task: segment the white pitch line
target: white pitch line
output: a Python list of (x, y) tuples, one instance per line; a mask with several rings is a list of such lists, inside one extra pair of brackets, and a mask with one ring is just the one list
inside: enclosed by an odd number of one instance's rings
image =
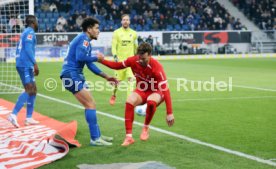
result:
[[(256, 156), (251, 155), (241, 152), (233, 150), (216, 145), (204, 142), (197, 139), (191, 138), (184, 135), (176, 134), (178, 133), (168, 131), (163, 129), (152, 126), (150, 126), (151, 130), (152, 130), (165, 134), (178, 138), (197, 144), (212, 148), (217, 150), (231, 154), (245, 158), (265, 164), (273, 166), (276, 166), (276, 162), (274, 162), (270, 160), (266, 160)], [(43, 98), (50, 100), (68, 105), (74, 107), (81, 109), (84, 109), (83, 106), (75, 104), (62, 100), (52, 97), (38, 93), (37, 95)], [(123, 121), (124, 121), (124, 118), (113, 115), (99, 111), (97, 111), (98, 114), (118, 120)], [(145, 125), (144, 124), (134, 121), (134, 124), (141, 126)], [(17, 88), (17, 87), (12, 86), (12, 87)]]
[[(201, 141), (197, 139), (192, 138), (172, 132), (159, 128), (152, 126), (150, 126), (151, 130), (152, 130), (165, 134), (178, 138), (194, 143), (205, 146), (224, 152), (231, 154), (249, 159), (255, 161), (273, 166), (276, 166), (276, 162), (275, 162), (268, 160), (262, 159), (262, 158), (247, 154), (237, 151), (226, 148), (212, 144)], [(41, 94), (39, 94), (37, 95), (46, 99), (61, 103), (72, 106), (77, 108), (84, 109), (83, 106), (77, 105), (78, 104), (73, 104), (69, 102), (55, 98)], [(124, 121), (124, 118), (113, 115), (99, 111), (97, 111), (98, 114), (118, 120), (123, 121)], [(139, 126), (143, 126), (144, 124), (134, 121), (136, 122), (133, 123)]]
[[(257, 87), (253, 86), (239, 85), (234, 85), (234, 84), (231, 86), (238, 88), (252, 89), (255, 90), (267, 91), (276, 92), (276, 89), (272, 89)], [(197, 82), (204, 82), (206, 81), (195, 80), (191, 80), (184, 78), (181, 79), (186, 79), (186, 80), (192, 82), (190, 81)], [(182, 78), (167, 78), (173, 80), (175, 80), (180, 79)]]
[(265, 99), (276, 98), (276, 96), (256, 96), (248, 97), (244, 96), (246, 97), (233, 97), (217, 98), (205, 98), (195, 99), (197, 98), (193, 99), (176, 99), (172, 101), (174, 102), (178, 102), (193, 101), (209, 101), (224, 100), (241, 100), (245, 99), (243, 100), (250, 99)]
[[(253, 97), (246, 96), (242, 96), (240, 97), (227, 97), (221, 98), (223, 97), (219, 98), (198, 98), (200, 99), (195, 98), (179, 99), (173, 99), (173, 102), (177, 102), (194, 101), (209, 101), (226, 100), (239, 100), (256, 99), (267, 99), (276, 98), (276, 96), (251, 96)], [(110, 103), (98, 103), (95, 105), (99, 105), (108, 104)], [(125, 101), (118, 101), (120, 102), (115, 102), (118, 103), (125, 103)]]

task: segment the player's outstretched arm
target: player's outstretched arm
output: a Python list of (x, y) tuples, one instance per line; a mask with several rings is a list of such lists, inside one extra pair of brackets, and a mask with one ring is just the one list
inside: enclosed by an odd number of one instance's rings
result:
[(108, 75), (103, 72), (102, 72), (98, 75), (102, 77), (108, 81), (112, 83), (112, 85), (116, 85), (120, 82), (114, 77), (112, 77)]
[(124, 63), (124, 60), (123, 62), (119, 62), (109, 61), (104, 59), (104, 55), (102, 53), (98, 53), (97, 55), (98, 59), (98, 63), (99, 62), (104, 65), (112, 69), (118, 70), (123, 69), (127, 67)]
[(103, 71), (97, 67), (93, 62), (86, 62), (86, 64), (89, 70), (95, 74), (97, 75), (101, 75), (99, 74)]
[(164, 100), (166, 104), (166, 109), (167, 113), (166, 120), (169, 127), (171, 127), (174, 123), (174, 117), (172, 107), (172, 102), (170, 93), (170, 89), (169, 89), (167, 81), (166, 76), (162, 67), (160, 67), (160, 71), (158, 71), (156, 76), (158, 84), (159, 91), (160, 90), (161, 90), (164, 96)]
[(82, 45), (82, 43), (81, 43), (77, 46), (76, 51), (76, 59), (77, 61), (86, 62), (97, 62), (98, 58), (94, 56), (91, 55), (93, 54), (87, 54), (88, 50), (87, 52), (87, 46)]
[(103, 72), (92, 62), (86, 62), (86, 64), (89, 70), (95, 74), (107, 80), (108, 81), (109, 81), (115, 84), (115, 86), (118, 82), (116, 78), (109, 76)]

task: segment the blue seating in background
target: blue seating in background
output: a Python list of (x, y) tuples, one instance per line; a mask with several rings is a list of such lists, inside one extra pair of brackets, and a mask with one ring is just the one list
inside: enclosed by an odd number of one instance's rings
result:
[[(153, 13), (153, 17), (147, 17), (142, 14), (146, 11), (141, 11), (143, 6), (143, 2), (138, 0), (138, 5), (134, 7), (130, 4), (130, 0), (112, 0), (119, 10), (116, 9), (117, 14), (120, 15), (124, 12), (122, 2), (126, 2), (130, 9), (130, 14), (132, 21), (131, 27), (137, 31), (151, 31), (153, 22), (155, 19), (159, 24), (163, 18), (163, 23), (158, 30), (177, 31), (186, 31), (191, 30), (191, 25), (194, 25), (193, 29), (197, 29), (198, 25), (202, 26), (202, 20), (201, 16), (205, 15), (199, 3), (204, 3), (202, 4), (208, 5), (213, 8), (207, 1), (203, 1), (199, 2), (191, 1), (190, 6), (195, 8), (197, 13), (192, 12), (190, 13), (185, 13), (183, 19), (184, 25), (182, 25), (182, 21), (177, 20), (177, 23), (173, 25), (171, 24), (171, 20), (166, 18), (166, 16), (172, 17), (176, 17), (183, 12), (181, 9), (176, 8), (178, 0), (171, 0), (161, 1), (164, 5), (165, 10), (160, 12), (158, 9), (153, 9), (151, 12)], [(66, 12), (62, 9), (56, 12), (45, 12), (41, 10), (42, 1), (45, 2), (51, 2), (53, 1), (41, 0), (35, 0), (35, 8), (36, 16), (38, 16), (40, 23), (46, 23), (54, 27), (59, 16), (62, 16), (67, 19), (75, 13), (77, 10), (79, 14), (86, 13), (86, 15), (91, 16), (91, 4), (94, 0), (89, 0), (89, 4), (85, 4), (83, 0), (57, 0), (63, 5), (70, 1), (72, 7)], [(113, 13), (108, 13), (104, 15), (94, 15), (101, 23), (100, 30), (109, 30), (111, 25), (115, 29), (121, 27), (121, 18), (116, 15), (109, 17)], [(95, 0), (97, 2), (98, 8), (98, 12), (100, 13), (102, 7), (106, 7), (105, 1), (99, 1)], [(143, 0), (151, 7), (159, 3), (151, 4), (154, 0)], [(143, 18), (143, 21), (139, 21), (134, 24), (133, 19), (134, 17)], [(138, 23), (144, 22), (145, 25)], [(192, 17), (187, 18), (190, 14)], [(111, 17), (114, 20), (109, 20)], [(46, 27), (43, 25), (40, 27)], [(185, 6), (187, 3), (185, 1)], [(149, 10), (150, 8), (145, 10)]]

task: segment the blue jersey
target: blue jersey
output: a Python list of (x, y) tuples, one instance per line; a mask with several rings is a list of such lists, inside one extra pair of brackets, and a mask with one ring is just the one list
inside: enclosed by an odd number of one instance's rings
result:
[(93, 62), (97, 61), (97, 57), (92, 56), (92, 47), (90, 43), (90, 38), (83, 32), (76, 36), (69, 45), (66, 58), (64, 59), (64, 63), (62, 69), (61, 76), (65, 74), (71, 73), (74, 72), (79, 74), (83, 74), (83, 69), (85, 65), (93, 72), (96, 74), (100, 74), (102, 72), (101, 71)]
[(36, 38), (34, 29), (30, 27), (27, 27), (21, 35), (19, 43), (17, 44), (16, 53), (16, 67), (22, 67), (29, 68), (33, 68), (34, 64), (36, 64), (35, 55)]

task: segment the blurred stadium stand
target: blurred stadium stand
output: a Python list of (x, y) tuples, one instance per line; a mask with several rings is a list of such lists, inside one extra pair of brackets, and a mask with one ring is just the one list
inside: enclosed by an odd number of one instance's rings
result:
[[(80, 24), (83, 19), (88, 16), (94, 16), (101, 21), (101, 31), (112, 31), (119, 27), (120, 27), (120, 16), (125, 13), (129, 13), (131, 16), (131, 27), (138, 31), (162, 31), (217, 30), (245, 30), (247, 29), (238, 18), (233, 17), (228, 11), (215, 0), (202, 1), (182, 0), (140, 0), (109, 0), (105, 1), (93, 0), (65, 0), (61, 1), (57, 0), (35, 0), (35, 13), (39, 19), (39, 27), (40, 32), (71, 32), (80, 31)], [(272, 0), (262, 0), (257, 2), (252, 0), (231, 0), (233, 4), (239, 8), (242, 12), (260, 28), (264, 30), (276, 30), (276, 2)], [(62, 15), (68, 22), (62, 25), (62, 29), (57, 29), (58, 19)], [(1, 32), (11, 32), (13, 24), (7, 28), (0, 26)], [(9, 24), (11, 17), (20, 18), (20, 14), (17, 16), (11, 16), (8, 18), (2, 18), (2, 22), (4, 20)], [(10, 16), (8, 15), (1, 15), (1, 17), (6, 16)]]
[(262, 0), (258, 1), (252, 0), (232, 0), (232, 3), (237, 7), (251, 20), (261, 29), (264, 30), (275, 30), (276, 28), (276, 1), (274, 0)]

